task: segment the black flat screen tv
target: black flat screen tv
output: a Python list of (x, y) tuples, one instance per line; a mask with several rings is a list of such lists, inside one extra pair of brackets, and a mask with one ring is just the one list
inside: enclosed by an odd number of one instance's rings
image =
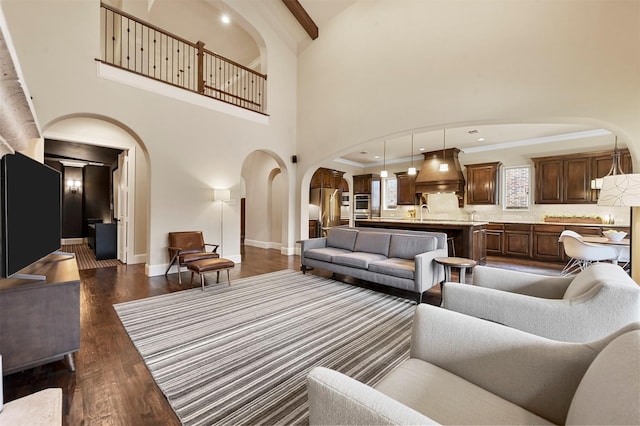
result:
[(61, 248), (61, 172), (18, 152), (2, 156), (0, 168), (1, 186), (1, 212), (0, 277), (7, 278), (55, 251)]

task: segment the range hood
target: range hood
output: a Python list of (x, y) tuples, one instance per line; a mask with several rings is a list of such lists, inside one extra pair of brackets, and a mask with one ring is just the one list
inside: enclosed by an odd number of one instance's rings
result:
[[(459, 148), (449, 148), (449, 149), (434, 151), (423, 153), (424, 161), (416, 178), (415, 185), (415, 189), (416, 193), (428, 194), (431, 193), (455, 193), (458, 199), (459, 208), (464, 206), (464, 196), (465, 180), (458, 158)], [(441, 164), (447, 164), (447, 171), (441, 171)]]

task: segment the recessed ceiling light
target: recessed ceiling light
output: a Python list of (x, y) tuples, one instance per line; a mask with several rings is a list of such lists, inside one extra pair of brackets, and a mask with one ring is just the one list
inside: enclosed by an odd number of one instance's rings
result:
[(367, 151), (361, 151), (360, 154), (362, 155), (366, 155), (370, 153)]
[(481, 137), (482, 138), (478, 138), (477, 141), (479, 142), (483, 142), (485, 139)]
[(381, 157), (379, 155), (375, 155), (374, 157), (375, 159), (379, 159)]
[(226, 24), (229, 24), (231, 21), (230, 17), (228, 15), (224, 14), (221, 17), (221, 21)]
[(419, 151), (425, 151), (425, 148), (419, 148)]

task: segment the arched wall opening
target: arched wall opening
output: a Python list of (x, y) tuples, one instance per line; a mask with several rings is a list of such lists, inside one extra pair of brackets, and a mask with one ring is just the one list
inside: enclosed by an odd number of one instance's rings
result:
[(292, 233), (289, 218), (293, 217), (290, 212), (294, 204), (290, 199), (292, 192), (288, 189), (292, 187), (290, 176), (283, 161), (275, 154), (267, 151), (259, 150), (253, 152), (246, 157), (243, 163), (241, 175), (244, 183), (245, 217), (240, 221), (245, 224), (244, 237), (244, 244), (265, 249), (276, 249), (285, 254), (291, 254), (293, 250)]
[[(346, 154), (365, 150), (373, 144), (382, 147), (383, 141), (422, 132), (441, 131), (445, 129), (489, 125), (509, 125), (516, 124), (509, 120), (479, 120), (473, 121), (427, 125), (418, 125), (413, 128), (393, 129), (385, 134), (352, 144), (343, 144), (339, 150), (325, 155), (306, 168), (303, 175), (299, 177), (300, 187), (300, 213), (301, 221), (299, 231), (302, 239), (308, 231), (306, 219), (312, 215), (309, 199), (309, 190), (311, 179), (318, 167), (335, 168), (350, 170), (351, 174), (345, 173), (345, 177), (359, 174), (379, 172), (382, 168), (382, 161), (374, 167), (360, 167), (356, 164), (348, 165), (334, 160)], [(583, 139), (557, 142), (554, 144), (563, 148), (572, 148), (575, 153), (588, 150), (603, 151), (613, 150), (615, 135), (621, 148), (628, 148), (632, 157), (635, 173), (640, 172), (640, 165), (638, 147), (624, 129), (603, 120), (577, 117), (545, 117), (518, 121), (521, 123), (545, 125), (551, 123), (585, 125), (595, 129), (603, 129), (609, 132), (609, 136), (603, 136), (600, 141), (593, 141), (595, 148), (588, 146)], [(506, 165), (533, 165), (528, 158), (554, 154), (545, 151), (544, 145), (540, 145), (538, 152), (518, 156), (513, 153), (517, 148), (513, 148), (469, 154), (461, 153), (461, 164), (465, 161), (469, 164), (500, 160), (505, 155), (509, 161), (518, 163)], [(620, 223), (629, 223), (629, 210), (622, 208), (613, 208), (603, 213), (618, 217)], [(551, 207), (539, 205), (532, 208), (529, 217), (536, 215), (541, 216)], [(488, 217), (495, 211), (484, 207), (472, 209)], [(580, 210), (580, 205), (561, 205), (558, 209), (566, 209), (569, 214), (574, 210)], [(442, 140), (439, 144), (428, 148), (432, 150), (443, 149)], [(408, 155), (406, 161), (398, 164), (406, 170), (409, 163)], [(391, 169), (390, 176), (393, 176), (393, 167), (387, 162), (387, 169)], [(446, 147), (455, 147), (455, 142), (450, 140)], [(467, 215), (469, 211), (461, 209), (459, 213)], [(499, 215), (504, 213), (500, 207)], [(595, 208), (604, 209), (601, 207), (591, 206)]]
[(74, 114), (56, 118), (43, 127), (43, 137), (47, 139), (120, 149), (127, 152), (129, 181), (127, 192), (128, 219), (126, 232), (127, 244), (127, 251), (126, 258), (128, 264), (144, 263), (148, 261), (149, 230), (150, 178), (150, 165), (148, 152), (144, 144), (133, 130), (121, 123), (104, 116), (85, 114)]

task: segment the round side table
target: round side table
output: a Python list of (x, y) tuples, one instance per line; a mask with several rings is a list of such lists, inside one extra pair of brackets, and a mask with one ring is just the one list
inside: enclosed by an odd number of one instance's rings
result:
[(444, 266), (445, 272), (445, 281), (451, 281), (451, 272), (452, 268), (459, 268), (459, 282), (464, 283), (465, 281), (466, 269), (476, 266), (477, 262), (471, 259), (464, 258), (460, 257), (438, 257), (434, 259), (435, 262)]

